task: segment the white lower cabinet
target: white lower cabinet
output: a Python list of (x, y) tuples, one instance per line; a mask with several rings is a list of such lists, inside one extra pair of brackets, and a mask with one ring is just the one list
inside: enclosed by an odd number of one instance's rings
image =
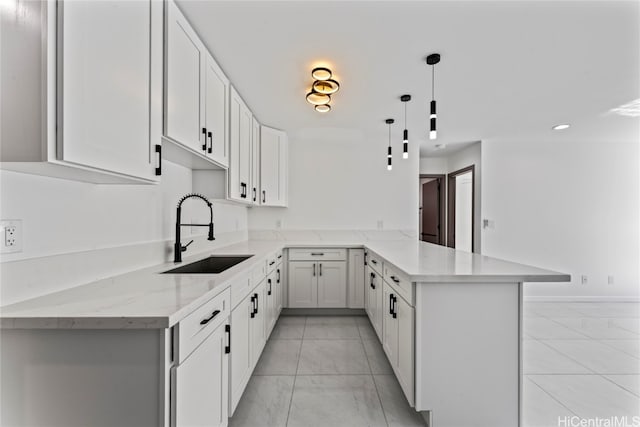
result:
[(267, 277), (265, 292), (265, 337), (268, 338), (277, 320), (279, 314), (278, 307), (278, 286), (276, 282), (277, 275), (274, 269)]
[(346, 307), (347, 297), (346, 263), (342, 261), (324, 261), (320, 262), (306, 261), (294, 261), (289, 263), (289, 308), (325, 308)]
[(409, 403), (413, 408), (414, 402), (414, 308), (404, 300), (392, 286), (384, 281), (383, 290), (382, 333), (382, 345), (397, 378)]
[(228, 346), (227, 331), (228, 323), (221, 325), (195, 350), (180, 364), (172, 368), (171, 373), (172, 416), (171, 425), (176, 427), (185, 426), (226, 426), (228, 421)]
[(348, 252), (348, 308), (365, 308), (365, 253), (363, 249), (349, 249)]
[(366, 300), (366, 311), (379, 339), (382, 341), (382, 325), (383, 303), (382, 284), (383, 282), (381, 276), (374, 270), (368, 266), (366, 270), (367, 271)]
[(317, 307), (324, 308), (338, 308), (347, 306), (347, 286), (346, 263), (343, 261), (324, 261), (317, 263), (317, 294)]
[(276, 319), (282, 310), (284, 303), (284, 286), (283, 265), (281, 261), (276, 268), (276, 278), (275, 282), (276, 288), (276, 314), (277, 312)]
[(288, 307), (293, 308), (308, 308), (317, 307), (317, 286), (316, 273), (317, 267), (316, 262), (306, 261), (289, 262), (289, 298)]
[(265, 345), (265, 306), (264, 302), (265, 280), (247, 295), (231, 312), (231, 327), (230, 380), (229, 414), (232, 415), (239, 401)]

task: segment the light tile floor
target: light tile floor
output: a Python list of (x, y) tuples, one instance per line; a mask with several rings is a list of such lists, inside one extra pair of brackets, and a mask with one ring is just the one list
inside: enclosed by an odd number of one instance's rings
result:
[[(407, 403), (374, 331), (366, 317), (282, 316), (274, 329), (246, 390), (230, 423), (231, 427), (304, 426), (425, 426), (423, 420)], [(524, 310), (523, 360), (524, 364), (523, 403), (523, 427), (558, 427), (558, 417), (603, 418), (627, 416), (630, 424), (634, 415), (640, 415), (640, 303), (525, 303)]]

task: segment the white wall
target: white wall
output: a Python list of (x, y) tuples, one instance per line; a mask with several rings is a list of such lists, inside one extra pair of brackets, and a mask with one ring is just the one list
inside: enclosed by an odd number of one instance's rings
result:
[[(483, 254), (572, 274), (572, 284), (526, 284), (525, 292), (526, 297), (581, 300), (597, 299), (637, 298), (639, 293), (639, 187), (639, 155), (637, 127), (632, 127), (625, 133), (605, 132), (588, 140), (570, 133), (549, 135), (518, 141), (483, 141), (482, 155), (483, 181), (482, 216), (495, 222), (494, 228), (483, 230)], [(588, 275), (587, 285), (580, 285), (580, 275)], [(607, 285), (608, 275), (614, 276), (614, 285)]]
[[(162, 182), (157, 185), (99, 185), (0, 170), (0, 215), (2, 219), (22, 219), (23, 252), (2, 255), (0, 267), (2, 280), (1, 305), (42, 294), (127, 271), (163, 262), (171, 257), (171, 245), (174, 239), (176, 206), (180, 197), (192, 191), (192, 171), (164, 160)], [(190, 249), (190, 253), (224, 241), (224, 233), (238, 232), (246, 237), (247, 223), (246, 208), (222, 203), (214, 203), (214, 222), (216, 235), (223, 238), (219, 242), (195, 244)], [(209, 212), (204, 202), (188, 200), (183, 206), (183, 222), (208, 222)], [(75, 272), (62, 271), (47, 260), (58, 259), (57, 264), (68, 262), (73, 266), (73, 257), (87, 257), (80, 251), (89, 251), (102, 259), (91, 265), (78, 264)], [(117, 251), (110, 251), (106, 248), (121, 248), (127, 259), (120, 259)], [(194, 228), (194, 235), (206, 235), (206, 228)], [(191, 237), (191, 229), (183, 228), (184, 239)]]
[[(424, 157), (420, 159), (420, 174), (447, 174), (461, 169), (473, 165), (475, 166), (474, 186), (475, 195), (474, 206), (475, 211), (474, 234), (474, 244), (476, 253), (482, 253), (482, 232), (481, 228), (482, 222), (481, 212), (482, 200), (482, 168), (483, 168), (481, 155), (482, 151), (482, 142), (477, 142), (466, 148), (453, 153), (446, 157)], [(446, 220), (447, 215), (445, 215), (445, 224)]]
[(408, 159), (401, 159), (400, 131), (392, 133), (394, 154), (392, 171), (386, 171), (386, 152), (388, 143), (386, 132), (363, 131), (350, 129), (310, 129), (289, 134), (289, 208), (254, 208), (249, 210), (249, 228), (255, 230), (277, 228), (277, 221), (281, 221), (282, 229), (337, 229), (374, 230), (378, 228), (378, 221), (382, 221), (384, 230), (407, 230), (416, 233), (418, 225), (418, 159), (416, 147)]

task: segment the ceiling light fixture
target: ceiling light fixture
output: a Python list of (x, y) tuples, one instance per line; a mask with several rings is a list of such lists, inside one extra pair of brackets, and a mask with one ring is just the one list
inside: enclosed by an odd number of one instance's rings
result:
[(568, 129), (570, 126), (570, 124), (559, 124), (552, 127), (552, 130), (561, 130)]
[(391, 126), (394, 122), (394, 119), (390, 118), (385, 120), (385, 123), (388, 124), (389, 134), (388, 140), (389, 144), (388, 149), (388, 153), (387, 157), (388, 159), (387, 166), (387, 170), (391, 171), (392, 169), (392, 157), (391, 136)]
[(329, 104), (331, 101), (331, 95), (338, 91), (340, 87), (339, 83), (335, 79), (331, 79), (332, 73), (330, 69), (323, 67), (317, 67), (312, 70), (311, 74), (314, 79), (310, 90), (306, 95), (306, 99), (310, 104), (314, 105), (314, 108), (317, 112), (324, 113), (331, 111), (331, 107)]
[(407, 104), (411, 99), (411, 95), (405, 94), (400, 97), (400, 100), (404, 103), (405, 111), (404, 110), (405, 125), (403, 133), (403, 156), (402, 154), (403, 159), (407, 159), (408, 157), (408, 141), (407, 118)]
[(317, 80), (327, 80), (331, 78), (332, 77), (332, 73), (330, 69), (323, 67), (318, 67), (313, 69), (311, 74), (314, 79)]
[(436, 105), (434, 89), (435, 72), (435, 68), (434, 66), (440, 62), (440, 54), (434, 53), (427, 56), (426, 60), (427, 64), (432, 66), (432, 99), (430, 105), (430, 128), (429, 137), (432, 141), (437, 138), (436, 123), (436, 117), (437, 119), (436, 110)]

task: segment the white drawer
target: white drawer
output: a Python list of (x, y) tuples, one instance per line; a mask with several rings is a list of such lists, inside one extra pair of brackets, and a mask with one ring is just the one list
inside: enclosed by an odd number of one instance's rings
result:
[(414, 298), (413, 285), (408, 276), (398, 270), (387, 263), (384, 264), (384, 280), (392, 287), (412, 306), (414, 306)]
[(263, 262), (258, 262), (251, 270), (250, 278), (251, 282), (250, 285), (252, 289), (265, 279), (267, 272), (266, 268), (267, 264), (266, 260), (261, 261)]
[(347, 254), (347, 250), (344, 248), (296, 248), (294, 249), (289, 249), (289, 260), (294, 261), (298, 261), (335, 260), (337, 261), (346, 260)]
[(175, 349), (177, 353), (175, 356), (178, 363), (182, 363), (194, 349), (195, 349), (220, 325), (228, 319), (231, 310), (230, 303), (230, 289), (227, 289), (198, 308), (178, 323), (174, 331), (178, 345)]
[(251, 291), (254, 287), (252, 285), (251, 275), (248, 273), (246, 273), (231, 281), (230, 287), (231, 297), (231, 305), (232, 309), (236, 307)]
[(367, 251), (367, 265), (368, 265), (379, 274), (382, 275), (383, 269), (383, 263), (382, 258), (378, 257), (379, 256), (369, 251)]

